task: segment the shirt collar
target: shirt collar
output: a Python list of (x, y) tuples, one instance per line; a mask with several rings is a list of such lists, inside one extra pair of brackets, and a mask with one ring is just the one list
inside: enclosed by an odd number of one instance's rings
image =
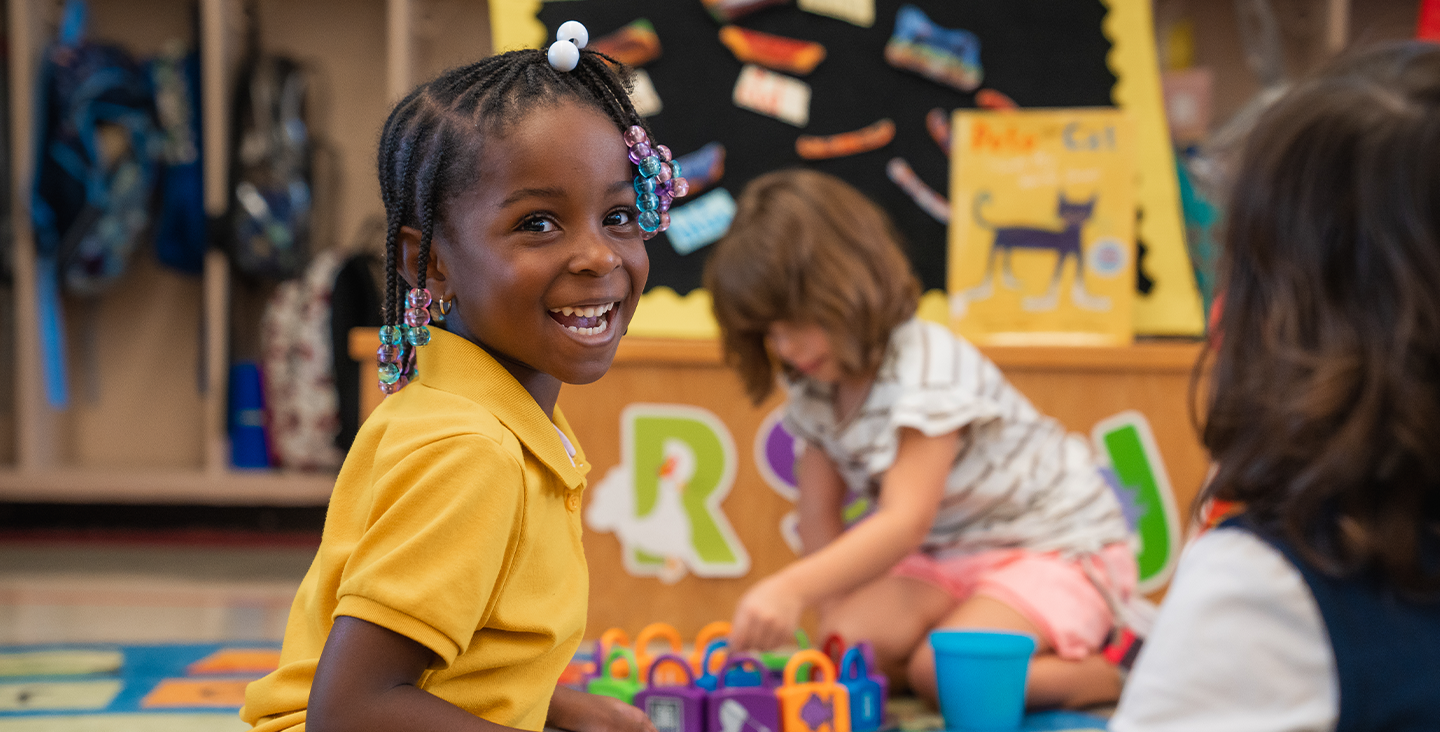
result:
[[(567, 421), (557, 405), (551, 421), (524, 387), (484, 349), (464, 338), (432, 326), (430, 343), (417, 349), (417, 383), (472, 400), (488, 410), (519, 439), (521, 443), (562, 480), (566, 487), (571, 490), (583, 487), (590, 467)], [(576, 452), (573, 463), (556, 427), (568, 437)]]

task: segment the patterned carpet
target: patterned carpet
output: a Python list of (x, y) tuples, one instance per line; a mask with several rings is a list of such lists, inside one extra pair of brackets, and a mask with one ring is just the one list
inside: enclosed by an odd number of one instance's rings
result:
[[(278, 662), (277, 644), (193, 644), (135, 645), (60, 645), (0, 647), (0, 732), (242, 732), (247, 728), (237, 717), (246, 683), (272, 670)], [(944, 729), (942, 717), (912, 698), (893, 699), (887, 706), (888, 727), (905, 732), (937, 732)], [(1023, 731), (1104, 730), (1104, 717), (1067, 712), (1045, 712), (1026, 715)]]
[(237, 717), (246, 684), (273, 669), (278, 661), (277, 645), (194, 644), (127, 646), (108, 645), (0, 647), (0, 732), (21, 732), (238, 732), (247, 728)]

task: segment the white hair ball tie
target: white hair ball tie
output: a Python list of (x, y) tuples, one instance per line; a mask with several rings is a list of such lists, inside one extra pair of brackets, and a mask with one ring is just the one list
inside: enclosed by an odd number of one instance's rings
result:
[(582, 23), (572, 20), (562, 24), (557, 31), (557, 41), (550, 45), (547, 56), (548, 61), (553, 68), (561, 72), (568, 72), (573, 70), (578, 64), (580, 57), (580, 49), (585, 47), (588, 42), (588, 31)]
[(577, 21), (572, 20), (564, 23), (558, 28), (556, 36), (557, 40), (568, 40), (572, 42), (579, 48), (583, 49), (588, 44), (588, 31), (584, 25)]

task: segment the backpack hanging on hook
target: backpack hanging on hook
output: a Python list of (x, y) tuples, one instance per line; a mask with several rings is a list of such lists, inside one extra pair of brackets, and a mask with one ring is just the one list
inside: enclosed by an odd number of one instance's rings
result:
[(312, 218), (312, 146), (304, 116), (308, 82), (306, 71), (292, 59), (260, 53), (256, 3), (247, 3), (249, 26), (246, 60), (242, 66), (234, 108), (230, 174), (230, 196), (227, 228), (231, 254), (236, 268), (245, 275), (265, 279), (287, 279), (304, 273), (309, 256)]
[(31, 212), (35, 233), (37, 264), (37, 306), (47, 397), (51, 405), (60, 409), (68, 404), (64, 325), (60, 294), (100, 295), (121, 277), (134, 249), (151, 227), (156, 171), (156, 137), (152, 99), (145, 75), (126, 50), (85, 39), (88, 8), (84, 0), (68, 0), (64, 7), (59, 35), (43, 56), (39, 81), (37, 153)]

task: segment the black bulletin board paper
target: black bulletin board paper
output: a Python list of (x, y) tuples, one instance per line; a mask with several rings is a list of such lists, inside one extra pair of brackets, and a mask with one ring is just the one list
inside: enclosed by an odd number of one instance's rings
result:
[[(725, 174), (718, 185), (738, 196), (745, 184), (765, 171), (804, 165), (842, 177), (881, 205), (892, 217), (925, 289), (945, 289), (947, 244), (945, 226), (921, 210), (886, 176), (885, 165), (893, 157), (903, 157), (923, 181), (944, 196), (948, 187), (948, 158), (925, 131), (925, 114), (931, 109), (974, 108), (975, 97), (887, 65), (882, 52), (893, 30), (900, 0), (876, 0), (875, 25), (869, 29), (799, 10), (791, 1), (740, 18), (735, 25), (777, 35), (819, 42), (827, 48), (827, 58), (808, 76), (798, 77), (812, 88), (809, 124), (804, 129), (734, 106), (731, 93), (743, 65), (719, 42), (718, 24), (697, 0), (570, 0), (544, 3), (539, 15), (551, 40), (560, 24), (571, 19), (583, 22), (594, 40), (642, 16), (652, 22), (660, 39), (664, 55), (645, 66), (664, 106), (661, 112), (647, 119), (657, 140), (683, 156), (714, 140), (723, 143), (727, 151)], [(1007, 95), (1022, 107), (1111, 107), (1115, 79), (1106, 60), (1111, 47), (1101, 28), (1107, 9), (1097, 0), (923, 0), (915, 3), (939, 26), (965, 29), (979, 36), (983, 78), (981, 86)], [(856, 130), (885, 117), (895, 121), (896, 139), (884, 148), (854, 156), (806, 162), (794, 150), (797, 135), (828, 135)], [(709, 246), (681, 257), (662, 234), (649, 241), (651, 268), (647, 290), (664, 285), (683, 295), (698, 287)]]

